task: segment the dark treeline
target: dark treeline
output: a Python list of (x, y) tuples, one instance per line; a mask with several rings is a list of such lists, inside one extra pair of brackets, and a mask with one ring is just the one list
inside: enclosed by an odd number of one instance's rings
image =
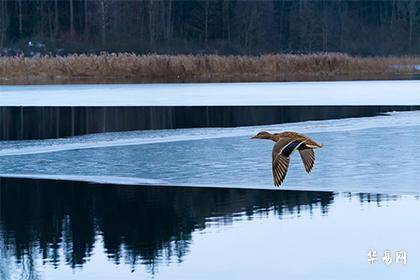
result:
[(383, 55), (420, 54), (420, 1), (412, 0), (358, 1), (344, 0), (340, 1), (320, 0), (266, 0), (262, 1), (222, 0), (181, 1), (173, 0), (19, 0), (0, 0), (0, 48), (12, 48), (21, 50), (28, 47), (28, 42), (38, 42), (38, 48), (56, 51), (60, 49), (62, 53), (75, 52), (125, 51), (140, 53), (156, 52), (161, 53), (207, 53), (230, 54), (258, 54), (272, 52), (308, 53), (313, 52), (342, 52), (360, 55)]

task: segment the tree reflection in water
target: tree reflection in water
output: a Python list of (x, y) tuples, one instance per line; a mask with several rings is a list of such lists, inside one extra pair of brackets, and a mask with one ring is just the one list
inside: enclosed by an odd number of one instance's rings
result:
[[(334, 198), (334, 193), (328, 192), (252, 190), (215, 188), (196, 188), (161, 186), (129, 186), (101, 185), (75, 182), (19, 179), (0, 179), (0, 244), (3, 254), (16, 258), (17, 262), (27, 262), (30, 271), (36, 257), (57, 267), (62, 261), (72, 267), (82, 266), (93, 253), (94, 244), (98, 236), (102, 236), (104, 249), (110, 261), (117, 263), (123, 262), (132, 264), (133, 268), (140, 263), (145, 264), (150, 271), (164, 260), (175, 260), (181, 262), (183, 257), (188, 253), (192, 232), (206, 228), (210, 224), (215, 225), (231, 224), (238, 216), (250, 219), (266, 214), (272, 213), (281, 218), (285, 215), (299, 216), (302, 211), (320, 211), (325, 215)], [(60, 251), (65, 254), (62, 260)]]

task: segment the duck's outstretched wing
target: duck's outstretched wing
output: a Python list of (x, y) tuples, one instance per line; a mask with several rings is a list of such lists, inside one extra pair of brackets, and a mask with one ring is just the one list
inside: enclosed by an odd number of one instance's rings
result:
[(276, 135), (281, 135), (281, 137), (285, 137), (293, 139), (298, 141), (305, 142), (305, 145), (310, 148), (322, 148), (323, 146), (323, 144), (318, 143), (309, 137), (305, 135), (295, 132), (290, 131), (286, 131), (286, 132), (279, 133)]
[(279, 154), (273, 162), (273, 171), (274, 185), (276, 186), (280, 186), (286, 176), (287, 170), (288, 172), (288, 167), (290, 159), (289, 157), (284, 157), (283, 155)]
[(313, 149), (307, 148), (309, 149), (299, 149), (299, 153), (301, 157), (305, 169), (307, 173), (310, 173), (314, 165), (315, 159), (315, 154)]
[(294, 139), (288, 138), (281, 138), (274, 146), (272, 152), (272, 168), (274, 180), (274, 186), (280, 186), (284, 179), (288, 170), (289, 162), (290, 160), (290, 156), (303, 142)]

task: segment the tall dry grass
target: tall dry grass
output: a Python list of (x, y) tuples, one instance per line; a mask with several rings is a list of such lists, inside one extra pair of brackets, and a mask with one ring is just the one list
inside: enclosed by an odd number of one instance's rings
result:
[(416, 70), (415, 65), (420, 65), (420, 57), (357, 57), (336, 53), (303, 55), (275, 54), (256, 56), (185, 55), (138, 55), (126, 53), (114, 54), (105, 53), (98, 55), (84, 55), (25, 57), (21, 56), (13, 57), (0, 57), (0, 83), (19, 83), (19, 81), (32, 81), (51, 82), (63, 80), (81, 80), (122, 81), (129, 80), (141, 82), (168, 82), (179, 81), (186, 82), (209, 81), (261, 81), (314, 80), (346, 79), (389, 78), (396, 75), (412, 74), (420, 71)]

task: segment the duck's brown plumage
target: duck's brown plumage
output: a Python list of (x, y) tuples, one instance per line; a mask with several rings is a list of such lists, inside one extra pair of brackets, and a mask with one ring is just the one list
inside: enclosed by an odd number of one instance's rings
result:
[(272, 134), (272, 140), (276, 142), (281, 138), (288, 138), (302, 142), (304, 141), (307, 146), (317, 148), (321, 148), (324, 146), (323, 145), (316, 142), (307, 136), (300, 134), (296, 132), (287, 131), (285, 132)]
[(304, 165), (306, 172), (310, 173), (314, 165), (315, 159), (315, 154), (313, 149), (323, 147), (323, 145), (318, 143), (307, 136), (294, 132), (286, 131), (288, 132), (276, 133), (272, 134), (262, 131), (252, 138), (266, 139), (270, 139), (276, 142), (272, 151), (272, 168), (275, 186), (280, 186), (284, 180), (289, 166), (290, 157), (295, 150), (298, 150)]

